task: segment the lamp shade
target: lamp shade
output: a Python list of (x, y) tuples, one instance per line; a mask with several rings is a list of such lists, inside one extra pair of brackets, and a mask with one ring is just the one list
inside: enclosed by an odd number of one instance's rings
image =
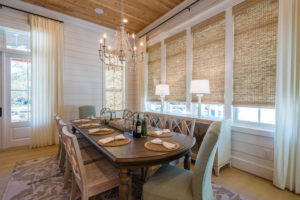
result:
[(160, 85), (156, 85), (155, 95), (159, 95), (162, 96), (169, 95), (169, 85), (165, 84), (158, 84)]
[(210, 93), (209, 80), (192, 80), (191, 82), (190, 93), (199, 94), (208, 94)]

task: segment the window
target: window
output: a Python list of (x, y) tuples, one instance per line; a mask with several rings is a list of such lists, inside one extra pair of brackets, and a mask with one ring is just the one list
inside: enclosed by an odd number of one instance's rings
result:
[(179, 33), (165, 40), (166, 48), (166, 84), (168, 84), (170, 89), (170, 95), (166, 96), (166, 101), (169, 102), (185, 102), (186, 100), (186, 31)]
[(151, 102), (156, 101), (160, 101), (160, 97), (157, 95), (155, 95), (155, 91), (156, 85), (158, 85), (161, 81), (161, 43), (157, 43), (157, 44), (151, 46), (147, 48), (148, 58), (148, 76), (147, 97), (147, 101)]
[(236, 123), (244, 123), (248, 122), (258, 124), (265, 124), (274, 125), (275, 123), (275, 109), (269, 108), (261, 108), (243, 107), (234, 107), (234, 118)]
[(147, 102), (147, 111), (152, 112), (161, 112), (161, 102)]
[(11, 29), (7, 29), (5, 30), (6, 42), (6, 48), (9, 49), (17, 50), (22, 51), (30, 51), (30, 47), (29, 32), (17, 30)]
[[(214, 118), (223, 118), (224, 116), (224, 105), (220, 104), (201, 104), (201, 115), (205, 117)], [(198, 111), (198, 105), (197, 103), (193, 103), (192, 106), (192, 113), (193, 115), (197, 115)]]
[(178, 114), (185, 114), (187, 113), (186, 108), (186, 103), (184, 102), (168, 102), (167, 105), (167, 112)]
[[(192, 27), (193, 47), (193, 57), (192, 80), (206, 79), (209, 80), (210, 86), (210, 94), (205, 94), (202, 98), (202, 103), (213, 104), (224, 104), (225, 63), (225, 12), (223, 12), (202, 22)], [(192, 102), (197, 102), (198, 100), (196, 94), (192, 94)]]
[(7, 101), (8, 106), (10, 114), (10, 122), (14, 123), (21, 122), (27, 122), (31, 121), (31, 71), (30, 48), (30, 32), (13, 29), (5, 27), (0, 27), (0, 47), (6, 60), (5, 65), (5, 72), (7, 75), (7, 84), (5, 87), (9, 91), (5, 97), (5, 101)]
[(112, 65), (106, 65), (106, 70), (105, 74), (106, 78), (106, 107), (110, 108), (112, 110), (120, 110), (124, 109), (124, 104), (125, 106), (124, 99), (124, 69), (123, 65), (118, 65), (110, 66)]
[(30, 60), (17, 58), (20, 56), (12, 56), (9, 61), (10, 65), (10, 70), (11, 90), (11, 122), (17, 122), (30, 121), (31, 117), (31, 65)]
[(234, 120), (238, 123), (245, 123), (257, 125), (260, 124), (264, 124), (275, 125), (275, 109), (273, 109), (275, 104), (276, 82), (277, 45), (278, 19), (278, 0), (271, 0), (251, 1), (247, 0), (233, 7), (234, 23), (234, 55), (233, 78), (233, 92)]

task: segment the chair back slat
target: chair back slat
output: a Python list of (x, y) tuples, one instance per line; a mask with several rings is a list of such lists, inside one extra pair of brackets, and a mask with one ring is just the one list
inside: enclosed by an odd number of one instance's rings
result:
[(86, 173), (83, 162), (79, 146), (76, 136), (72, 134), (68, 131), (66, 126), (64, 126), (62, 130), (66, 144), (66, 149), (67, 155), (72, 167), (72, 170), (76, 178), (76, 182), (77, 182), (79, 186), (83, 186), (82, 190), (87, 189), (85, 186), (87, 186)]
[(157, 115), (153, 113), (145, 113), (145, 115), (147, 118), (147, 122), (148, 126), (150, 126), (156, 128), (164, 128), (165, 126), (166, 120), (165, 116), (162, 116), (157, 114)]
[(168, 116), (167, 119), (168, 126), (167, 127), (173, 132), (178, 132), (187, 135), (193, 136), (194, 133), (195, 123), (196, 120), (192, 118), (179, 117), (175, 116)]
[(133, 113), (134, 115), (133, 111), (125, 109), (124, 111), (123, 109), (122, 119), (130, 119), (128, 118), (132, 117)]

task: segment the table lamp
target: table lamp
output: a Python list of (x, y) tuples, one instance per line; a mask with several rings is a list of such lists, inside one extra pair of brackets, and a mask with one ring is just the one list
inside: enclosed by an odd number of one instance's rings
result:
[(161, 98), (161, 112), (164, 112), (164, 100), (166, 95), (169, 95), (169, 85), (165, 84), (158, 84), (160, 85), (156, 85), (155, 94), (155, 95), (159, 95)]
[(209, 80), (192, 80), (191, 82), (190, 93), (195, 94), (197, 95), (198, 99), (198, 116), (201, 116), (201, 98), (203, 95), (204, 94), (208, 94), (210, 93)]

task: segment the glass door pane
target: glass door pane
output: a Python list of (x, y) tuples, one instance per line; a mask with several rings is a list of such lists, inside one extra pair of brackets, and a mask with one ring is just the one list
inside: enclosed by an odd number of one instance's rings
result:
[(11, 122), (21, 122), (30, 121), (31, 117), (31, 97), (30, 99), (31, 93), (31, 65), (30, 60), (16, 57), (10, 57), (10, 84), (11, 82), (10, 89), (10, 94), (11, 101), (10, 99), (11, 107)]

